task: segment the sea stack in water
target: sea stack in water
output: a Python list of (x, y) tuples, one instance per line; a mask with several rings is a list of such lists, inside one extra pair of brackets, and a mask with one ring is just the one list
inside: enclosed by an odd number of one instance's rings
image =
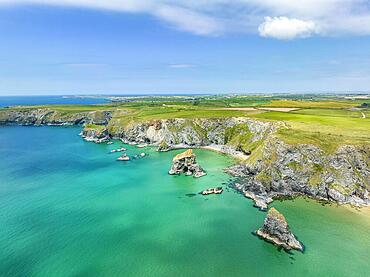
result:
[(284, 216), (274, 208), (271, 208), (268, 212), (267, 217), (265, 218), (263, 226), (255, 232), (257, 235), (265, 240), (274, 244), (282, 247), (286, 250), (290, 250), (292, 249), (296, 250), (303, 251), (303, 245), (298, 241), (294, 235), (290, 230), (289, 226)]
[(182, 173), (188, 176), (193, 175), (193, 177), (197, 178), (206, 175), (205, 171), (197, 164), (196, 160), (196, 156), (193, 152), (192, 149), (190, 149), (186, 151), (177, 155), (173, 158), (173, 164), (169, 172), (170, 175), (180, 174)]

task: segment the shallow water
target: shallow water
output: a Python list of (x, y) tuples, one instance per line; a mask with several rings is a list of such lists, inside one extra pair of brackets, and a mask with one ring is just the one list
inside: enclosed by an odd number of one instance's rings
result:
[(171, 176), (167, 174), (173, 155), (181, 151), (158, 153), (151, 149), (139, 149), (127, 145), (129, 155), (145, 152), (149, 155), (145, 158), (124, 162), (114, 161), (119, 154), (108, 154), (109, 150), (121, 146), (120, 141), (112, 145), (86, 143), (78, 135), (80, 128), (46, 127), (0, 127), (0, 276), (335, 276), (367, 276), (370, 270), (370, 213), (366, 210), (359, 211), (342, 207), (328, 206), (302, 199), (272, 204), (285, 215), (293, 230), (306, 247), (305, 253), (295, 252), (291, 256), (250, 234), (262, 224), (265, 214), (252, 207), (252, 202), (228, 188), (223, 194), (204, 197), (187, 195), (228, 182), (229, 177), (221, 170), (233, 162), (230, 158), (213, 152), (202, 150), (196, 151), (199, 162), (207, 171), (208, 175), (199, 179), (183, 176)]

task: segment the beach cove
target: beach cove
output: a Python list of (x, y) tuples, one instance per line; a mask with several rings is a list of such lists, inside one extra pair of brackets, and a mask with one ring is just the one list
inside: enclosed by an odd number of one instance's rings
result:
[[(208, 174), (200, 179), (183, 176), (171, 176), (167, 174), (173, 156), (182, 150), (159, 153), (153, 148), (140, 149), (117, 141), (112, 145), (87, 143), (78, 136), (81, 127), (17, 127), (0, 127), (0, 226), (0, 276), (171, 276), (175, 274), (179, 276), (272, 276), (300, 275), (311, 276), (364, 276), (369, 272), (370, 218), (368, 209), (356, 210), (352, 208), (321, 204), (311, 200), (299, 199), (281, 202), (275, 201), (272, 205), (284, 214), (295, 233), (305, 246), (305, 253), (294, 252), (292, 256), (251, 234), (263, 223), (265, 213), (253, 208), (253, 203), (227, 186), (231, 178), (222, 170), (234, 162), (231, 158), (212, 151), (195, 150), (199, 162)], [(147, 157), (126, 162), (116, 162), (117, 154), (108, 154), (110, 150), (125, 146), (129, 155), (135, 155), (145, 151)], [(221, 195), (193, 195), (207, 188), (223, 185), (225, 192)]]

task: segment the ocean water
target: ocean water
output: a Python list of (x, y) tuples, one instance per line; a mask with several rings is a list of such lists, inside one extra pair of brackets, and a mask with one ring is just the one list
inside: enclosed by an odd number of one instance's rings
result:
[(262, 225), (265, 213), (253, 208), (251, 201), (227, 188), (223, 195), (204, 196), (188, 196), (193, 193), (228, 182), (230, 178), (221, 170), (233, 162), (230, 158), (210, 151), (196, 150), (199, 162), (207, 171), (209, 175), (199, 179), (183, 176), (171, 176), (167, 174), (172, 158), (178, 151), (159, 153), (150, 148), (143, 149), (127, 146), (129, 155), (134, 155), (143, 152), (149, 154), (145, 158), (124, 162), (114, 161), (119, 154), (108, 154), (109, 150), (122, 146), (120, 142), (109, 145), (84, 142), (78, 135), (79, 127), (0, 127), (0, 276), (214, 276), (370, 276), (370, 211), (363, 209), (359, 211), (333, 205), (323, 206), (317, 202), (301, 199), (292, 201), (274, 202), (274, 206), (284, 214), (297, 236), (306, 246), (305, 253), (295, 252), (291, 255), (255, 237), (252, 232)]
[(102, 98), (80, 98), (74, 97), (52, 96), (0, 96), (0, 108), (3, 107), (13, 106), (20, 105), (40, 105), (63, 104), (95, 104), (108, 103), (109, 100)]

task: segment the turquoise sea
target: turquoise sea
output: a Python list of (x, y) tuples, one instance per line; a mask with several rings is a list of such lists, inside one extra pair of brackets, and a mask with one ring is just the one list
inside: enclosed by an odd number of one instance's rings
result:
[(295, 252), (291, 255), (255, 237), (252, 232), (262, 225), (265, 213), (253, 208), (251, 201), (227, 188), (223, 194), (206, 197), (188, 195), (227, 182), (231, 179), (221, 170), (233, 162), (230, 158), (210, 151), (196, 150), (199, 162), (207, 171), (208, 176), (198, 179), (182, 176), (171, 176), (167, 174), (173, 155), (181, 151), (159, 153), (152, 149), (138, 149), (132, 146), (126, 146), (130, 155), (146, 152), (148, 157), (127, 162), (116, 162), (117, 154), (108, 154), (109, 150), (123, 145), (116, 141), (113, 145), (86, 143), (78, 135), (80, 127), (0, 127), (0, 276), (210, 276), (370, 276), (370, 211), (365, 209), (359, 210), (331, 205), (324, 206), (311, 200), (299, 199), (292, 201), (274, 202), (274, 206), (284, 214), (296, 235), (306, 246), (305, 253)]
[(5, 107), (20, 105), (24, 106), (33, 105), (43, 105), (66, 104), (101, 104), (111, 102), (107, 99), (102, 97), (101, 98), (97, 97), (91, 98), (82, 98), (74, 96), (67, 96), (69, 97), (63, 96), (0, 96), (0, 108)]

